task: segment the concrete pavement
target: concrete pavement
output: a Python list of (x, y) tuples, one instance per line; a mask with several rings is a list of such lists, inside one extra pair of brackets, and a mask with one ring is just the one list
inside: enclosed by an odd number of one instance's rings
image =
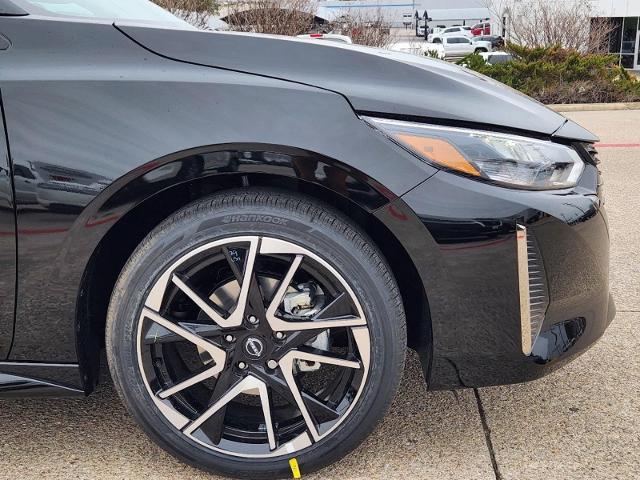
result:
[(480, 396), (485, 409), (500, 477), (505, 479), (530, 480), (545, 478), (570, 479), (635, 479), (640, 477), (640, 350), (640, 198), (640, 111), (622, 111), (573, 112), (565, 114), (601, 137), (599, 150), (605, 181), (605, 196), (611, 236), (611, 285), (618, 312), (616, 318), (602, 339), (589, 351), (572, 363), (548, 377), (528, 384), (480, 389)]
[[(640, 148), (620, 146), (640, 143), (640, 111), (606, 111), (602, 112), (573, 112), (567, 115), (599, 135), (604, 145), (600, 150), (606, 185), (606, 197), (612, 240), (611, 280), (619, 314), (604, 337), (587, 353), (563, 369), (543, 379), (526, 384), (455, 392), (426, 392), (415, 354), (410, 356), (400, 393), (379, 429), (349, 457), (318, 474), (302, 478), (325, 479), (505, 479), (522, 480), (546, 478), (571, 479), (640, 479), (640, 308), (640, 171)], [(92, 398), (69, 400), (0, 400), (0, 479), (141, 479), (215, 479), (178, 462), (149, 441), (128, 416), (108, 382)]]

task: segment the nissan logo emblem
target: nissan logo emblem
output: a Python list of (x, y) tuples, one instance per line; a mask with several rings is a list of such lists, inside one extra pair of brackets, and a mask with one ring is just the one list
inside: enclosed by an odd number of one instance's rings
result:
[(265, 349), (263, 341), (255, 337), (251, 337), (246, 340), (244, 347), (246, 352), (249, 356), (255, 358), (260, 358), (263, 354)]

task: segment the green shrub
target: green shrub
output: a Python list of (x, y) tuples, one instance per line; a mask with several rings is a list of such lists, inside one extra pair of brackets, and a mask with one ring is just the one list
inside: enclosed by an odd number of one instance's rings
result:
[(515, 56), (514, 60), (502, 64), (488, 65), (479, 54), (472, 54), (462, 59), (458, 63), (512, 87), (544, 103), (592, 103), (640, 101), (640, 81), (617, 64), (618, 60), (615, 56), (599, 54), (584, 54), (574, 50), (565, 49), (560, 47), (530, 48), (508, 43), (507, 50)]

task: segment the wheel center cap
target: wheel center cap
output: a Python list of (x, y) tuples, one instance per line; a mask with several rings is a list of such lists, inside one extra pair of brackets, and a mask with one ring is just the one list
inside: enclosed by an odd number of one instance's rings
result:
[(260, 359), (266, 351), (265, 342), (261, 339), (257, 337), (251, 337), (247, 338), (244, 343), (244, 350), (247, 355), (252, 359)]

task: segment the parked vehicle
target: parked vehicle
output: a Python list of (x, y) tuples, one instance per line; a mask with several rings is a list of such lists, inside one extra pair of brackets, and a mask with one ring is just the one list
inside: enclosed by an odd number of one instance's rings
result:
[(452, 35), (441, 38), (436, 38), (436, 42), (432, 43), (427, 43), (422, 49), (436, 52), (438, 57), (444, 59), (451, 59), (463, 57), (474, 52), (477, 53), (490, 50), (491, 46), (489, 42), (481, 42), (475, 43), (469, 38), (465, 36), (454, 36)]
[(459, 35), (472, 36), (471, 30), (471, 26), (452, 26), (454, 27), (449, 27), (442, 30), (441, 35), (445, 36), (450, 35)]
[(417, 55), (424, 56), (427, 52), (433, 45), (428, 43), (424, 41), (403, 41), (401, 42), (396, 42), (392, 44), (388, 47), (389, 50)]
[(482, 36), (473, 37), (472, 41), (483, 41), (490, 42), (492, 49), (500, 49), (504, 48), (505, 44), (504, 40), (501, 36), (489, 35), (480, 35)]
[(486, 37), (471, 37), (471, 42), (474, 47), (474, 52), (480, 53), (481, 52), (489, 52), (493, 50), (493, 43), (488, 40), (482, 40)]
[(446, 36), (461, 36), (472, 37), (471, 31), (471, 27), (465, 26), (456, 26), (452, 27), (449, 27), (442, 30), (440, 32), (428, 35), (427, 41), (433, 43), (441, 43), (436, 40), (440, 40)]
[(471, 31), (472, 35), (474, 36), (487, 35), (491, 35), (491, 23), (489, 22), (482, 22), (472, 26)]
[(349, 36), (337, 34), (327, 33), (312, 33), (310, 34), (305, 34), (296, 36), (299, 38), (315, 40), (327, 41), (340, 43), (351, 44), (353, 43), (351, 38)]
[(37, 190), (38, 180), (31, 168), (24, 165), (15, 165), (13, 169), (13, 174), (12, 178), (14, 187), (14, 192), (16, 200), (21, 202), (24, 205), (37, 204), (38, 202)]
[(480, 54), (485, 61), (489, 64), (493, 65), (505, 63), (510, 61), (515, 58), (513, 54), (505, 52), (485, 52)]
[[(100, 378), (101, 355), (104, 351), (114, 384), (132, 417), (161, 448), (204, 470), (250, 479), (288, 477), (293, 458), (304, 475), (336, 461), (357, 447), (386, 413), (401, 379), (407, 346), (419, 353), (429, 390), (517, 383), (542, 377), (585, 351), (602, 335), (615, 313), (608, 282), (608, 232), (593, 134), (535, 101), (457, 66), (427, 58), (365, 47), (262, 35), (198, 31), (146, 0), (75, 0), (71, 3), (37, 0), (0, 0), (0, 96), (0, 267), (0, 396), (89, 395)], [(29, 188), (24, 200), (14, 194), (16, 167), (29, 169), (62, 192), (54, 199), (72, 208), (33, 207)]]

